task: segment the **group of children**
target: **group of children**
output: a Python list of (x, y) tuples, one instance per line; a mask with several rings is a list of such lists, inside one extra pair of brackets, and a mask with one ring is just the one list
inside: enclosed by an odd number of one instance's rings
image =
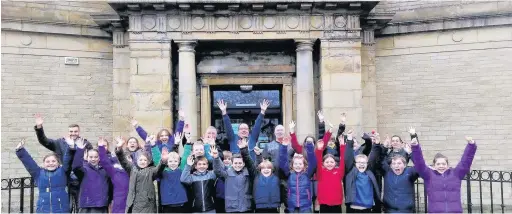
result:
[[(73, 197), (73, 189), (78, 190), (75, 199), (80, 213), (169, 213), (202, 212), (211, 213), (238, 212), (279, 213), (283, 204), (286, 212), (297, 213), (341, 213), (344, 204), (348, 213), (414, 212), (414, 183), (419, 176), (424, 179), (428, 198), (428, 212), (462, 212), (460, 192), (461, 181), (469, 171), (477, 147), (471, 137), (467, 137), (467, 145), (461, 161), (455, 168), (449, 168), (447, 157), (437, 153), (431, 167), (424, 161), (414, 128), (410, 129), (411, 143), (403, 143), (399, 136), (387, 137), (382, 143), (378, 132), (364, 133), (360, 145), (352, 129), (345, 132), (345, 113), (341, 117), (341, 123), (336, 135), (332, 134), (333, 125), (325, 121), (322, 113), (318, 111), (320, 138), (317, 142), (313, 136), (306, 137), (303, 143), (298, 143), (293, 120), (289, 126), (290, 135), (286, 137), (283, 126), (277, 126), (274, 131), (275, 139), (263, 148), (256, 146), (261, 124), (270, 101), (265, 100), (260, 104), (261, 112), (252, 131), (247, 124), (240, 124), (237, 136), (233, 132), (227, 112), (227, 103), (219, 100), (218, 105), (222, 113), (230, 150), (222, 150), (214, 127), (210, 127), (201, 139), (194, 141), (190, 139), (190, 128), (186, 125), (183, 111), (179, 111), (180, 118), (175, 133), (162, 129), (156, 136), (150, 135), (133, 119), (132, 124), (145, 143), (142, 147), (136, 138), (116, 138), (115, 152), (109, 153), (107, 139), (100, 138), (96, 147), (80, 136), (79, 125), (70, 125), (68, 137), (55, 140), (46, 138), (42, 126), (43, 118), (36, 114), (36, 133), (40, 144), (55, 152), (44, 157), (42, 167), (38, 166), (23, 147), (23, 140), (16, 149), (16, 153), (37, 184), (39, 191), (37, 212), (69, 213), (71, 205), (68, 190)], [(414, 167), (407, 166), (410, 158), (414, 162)], [(157, 201), (162, 209), (157, 211)], [(324, 123), (329, 125), (326, 131)]]

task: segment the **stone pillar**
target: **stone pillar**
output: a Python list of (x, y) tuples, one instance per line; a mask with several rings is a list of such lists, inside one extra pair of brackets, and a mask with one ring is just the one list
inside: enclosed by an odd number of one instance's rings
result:
[[(173, 128), (172, 118), (171, 81), (171, 41), (162, 39), (149, 41), (133, 40), (129, 42), (130, 50), (130, 68), (131, 72), (130, 85), (130, 100), (132, 111), (132, 115), (149, 134), (157, 134), (158, 131), (163, 128), (170, 130)], [(131, 136), (139, 136), (132, 127)], [(127, 118), (127, 124), (129, 124), (129, 118)]]
[(376, 104), (377, 106), (376, 85), (376, 71), (375, 58), (376, 50), (374, 36), (374, 29), (368, 29), (363, 31), (363, 43), (361, 51), (361, 72), (362, 80), (361, 78), (362, 92), (362, 107), (363, 112), (362, 125), (364, 130), (368, 131), (372, 130), (376, 130), (378, 125), (377, 115), (377, 111)]
[(197, 139), (198, 136), (201, 136), (200, 129), (198, 121), (198, 117), (199, 113), (198, 110), (197, 85), (196, 74), (195, 51), (194, 49), (197, 44), (197, 42), (193, 40), (189, 40), (187, 41), (174, 41), (178, 44), (179, 50), (179, 60), (178, 64), (179, 66), (179, 74), (178, 78), (180, 83), (179, 86), (179, 107), (185, 111), (187, 115), (187, 122), (193, 130), (191, 134), (192, 139)]
[[(132, 131), (129, 120), (131, 107), (130, 102), (130, 50), (129, 50), (126, 38), (126, 32), (120, 23), (113, 23), (114, 28), (113, 33), (113, 85), (112, 83), (113, 91), (113, 108), (112, 112), (113, 116), (113, 139), (118, 136), (121, 136)], [(113, 143), (111, 143), (110, 148), (114, 147)]]
[(296, 72), (297, 104), (297, 116), (296, 120), (297, 126), (296, 128), (297, 136), (300, 142), (308, 135), (314, 135), (315, 131), (315, 117), (314, 98), (313, 55), (313, 40), (296, 40), (297, 47), (296, 51), (297, 55), (296, 56), (297, 63)]
[(340, 113), (347, 112), (347, 128), (351, 128), (359, 134), (362, 126), (362, 109), (361, 62), (361, 40), (342, 40), (326, 39), (321, 41), (320, 78), (320, 87), (321, 107), (324, 112), (326, 120), (330, 120), (336, 128), (340, 121)]

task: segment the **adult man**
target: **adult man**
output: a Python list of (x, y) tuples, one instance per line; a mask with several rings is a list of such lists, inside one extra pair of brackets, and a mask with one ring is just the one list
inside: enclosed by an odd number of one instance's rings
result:
[[(86, 150), (92, 149), (92, 144), (80, 136), (80, 127), (76, 124), (72, 124), (68, 126), (68, 135), (64, 137), (57, 139), (50, 139), (46, 137), (42, 126), (44, 121), (40, 114), (35, 114), (35, 120), (36, 124), (34, 128), (38, 139), (39, 143), (46, 148), (56, 153), (62, 164), (63, 162), (63, 155), (69, 150), (73, 157), (76, 146), (82, 147), (85, 146)], [(68, 188), (71, 196), (70, 201), (72, 206), (70, 212), (73, 212), (74, 209), (78, 209), (78, 201), (79, 183), (78, 179), (71, 170), (68, 170), (72, 173), (68, 176), (69, 184)], [(72, 156), (68, 165), (70, 166), (73, 159)]]
[(265, 112), (270, 104), (270, 101), (264, 99), (260, 105), (261, 111), (257, 118), (251, 133), (249, 135), (249, 126), (245, 123), (241, 123), (238, 128), (237, 138), (235, 137), (233, 128), (232, 127), (229, 116), (227, 114), (227, 104), (222, 100), (218, 100), (217, 104), (221, 111), (222, 112), (224, 127), (226, 131), (229, 144), (230, 150), (233, 154), (239, 154), (240, 150), (237, 145), (238, 141), (245, 138), (248, 138), (250, 155), (253, 160), (255, 160), (255, 154), (253, 150), (257, 143), (261, 129), (262, 122), (265, 114)]

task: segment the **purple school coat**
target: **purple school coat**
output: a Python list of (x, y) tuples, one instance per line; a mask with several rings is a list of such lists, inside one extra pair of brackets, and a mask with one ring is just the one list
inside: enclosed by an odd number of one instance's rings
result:
[(108, 182), (108, 177), (106, 172), (104, 168), (100, 166), (95, 167), (83, 160), (84, 150), (77, 148), (74, 157), (72, 168), (75, 173), (79, 178), (82, 177), (80, 186), (79, 203), (79, 208), (91, 208), (104, 207), (108, 206), (108, 193), (109, 189)]
[(412, 145), (412, 159), (414, 163), (414, 166), (418, 173), (423, 179), (425, 184), (425, 191), (427, 191), (428, 203), (428, 213), (461, 213), (463, 212), (461, 200), (461, 181), (470, 170), (471, 165), (476, 152), (477, 147), (476, 144), (467, 144), (461, 159), (457, 166), (454, 168), (450, 168), (442, 174), (426, 166), (425, 160), (422, 155), (422, 151), (419, 145)]
[(100, 160), (99, 164), (104, 168), (107, 174), (110, 178), (112, 182), (113, 186), (113, 198), (112, 213), (125, 213), (126, 203), (129, 187), (129, 175), (124, 169), (120, 168), (115, 168), (112, 161), (110, 161), (104, 146), (99, 146), (98, 148), (99, 152)]

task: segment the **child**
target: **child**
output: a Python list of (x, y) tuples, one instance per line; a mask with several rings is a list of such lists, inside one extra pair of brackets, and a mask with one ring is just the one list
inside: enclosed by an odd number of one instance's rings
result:
[[(32, 177), (39, 190), (39, 199), (38, 197), (36, 212), (39, 213), (70, 213), (70, 208), (69, 197), (66, 190), (67, 182), (67, 173), (69, 170), (69, 164), (61, 165), (60, 160), (55, 153), (44, 156), (43, 161), (43, 167), (39, 167), (24, 147), (24, 140), (22, 140), (16, 148), (16, 154)], [(69, 150), (65, 150), (62, 158), (64, 163), (69, 163), (70, 155)]]
[(248, 144), (247, 139), (243, 139), (238, 142), (238, 144), (241, 154), (235, 154), (232, 158), (232, 167), (225, 168), (219, 157), (219, 153), (214, 146), (211, 151), (214, 161), (214, 171), (217, 177), (225, 178), (225, 206), (226, 212), (247, 212), (251, 210), (252, 190), (250, 187), (251, 182), (254, 177), (254, 165), (251, 159), (247, 148)]
[[(122, 150), (122, 148), (126, 142), (121, 138), (117, 145), (116, 154), (122, 167), (123, 167), (130, 176), (129, 186), (129, 190), (127, 198), (125, 212), (132, 213), (157, 213), (156, 204), (156, 196), (153, 182), (157, 177), (157, 175), (163, 171), (165, 166), (165, 162), (167, 161), (168, 153), (167, 149), (163, 149), (161, 161), (156, 167), (150, 166), (151, 162), (150, 156), (145, 152), (140, 154), (137, 158), (137, 164), (135, 165), (130, 161), (128, 161)], [(156, 139), (151, 137), (152, 144)]]
[[(170, 152), (168, 156), (167, 166), (163, 172), (159, 177), (161, 177), (160, 184), (160, 193), (162, 209), (163, 213), (185, 213), (189, 210), (186, 210), (184, 204), (188, 201), (186, 189), (180, 180), (182, 172), (179, 168), (180, 158), (177, 152)], [(152, 147), (153, 157), (153, 161), (157, 163), (160, 162), (161, 154), (157, 147)], [(175, 133), (175, 143), (179, 144), (181, 140), (181, 133)]]
[(202, 157), (202, 156), (206, 157), (208, 161), (212, 161), (212, 158), (210, 154), (210, 149), (211, 149), (209, 144), (205, 144), (201, 141), (196, 141), (195, 143), (191, 144), (187, 143), (184, 148), (183, 157), (182, 161), (181, 159), (180, 169), (184, 169), (186, 165), (188, 157), (190, 156), (197, 157)]
[(308, 167), (308, 161), (300, 154), (295, 154), (291, 162), (293, 163), (290, 165), (289, 158), (287, 150), (290, 143), (290, 137), (285, 137), (280, 147), (280, 168), (283, 172), (284, 176), (288, 178), (287, 182), (288, 186), (288, 195), (287, 206), (289, 212), (300, 213), (308, 213), (312, 212), (311, 205), (312, 207), (311, 180), (316, 167), (316, 161), (314, 153), (314, 146), (311, 144), (304, 145), (306, 146), (307, 159), (311, 161), (310, 165)]
[[(157, 146), (161, 152), (163, 147), (167, 147), (167, 151), (174, 151), (176, 145), (177, 148), (178, 144), (175, 145), (173, 134), (173, 133), (166, 129), (161, 129), (157, 134), (156, 138), (157, 140), (155, 146)], [(177, 125), (176, 126), (176, 132), (182, 133), (183, 131), (185, 116), (185, 112), (180, 109), (178, 112), (179, 116), (179, 120)], [(139, 125), (137, 121), (133, 119), (132, 122), (133, 127), (134, 127), (139, 135), (142, 139), (147, 139), (148, 135), (146, 131)]]
[(129, 176), (127, 172), (123, 169), (119, 163), (114, 163), (108, 158), (107, 154), (107, 150), (106, 148), (108, 144), (104, 138), (100, 138), (98, 142), (98, 148), (100, 161), (99, 162), (100, 166), (102, 166), (111, 180), (113, 185), (113, 198), (112, 213), (125, 213), (126, 201), (127, 197), (129, 188)]
[(280, 198), (279, 179), (275, 173), (273, 173), (273, 164), (268, 160), (262, 160), (257, 169), (259, 172), (254, 180), (254, 188), (253, 192), (256, 208), (255, 213), (279, 213), (280, 204), (281, 198)]
[[(191, 185), (193, 194), (192, 207), (192, 212), (215, 213), (215, 207), (214, 203), (215, 189), (214, 185), (216, 178), (216, 174), (212, 171), (208, 171), (208, 160), (203, 156), (195, 158), (190, 154), (187, 159), (187, 163), (182, 173), (180, 180), (184, 183)], [(196, 171), (194, 173), (190, 172), (193, 166)]]
[(337, 167), (336, 164), (335, 156), (329, 153), (323, 156), (324, 150), (324, 140), (329, 140), (331, 136), (331, 132), (329, 131), (324, 135), (323, 140), (317, 141), (317, 148), (316, 152), (317, 164), (318, 169), (316, 174), (318, 182), (318, 199), (320, 206), (320, 213), (341, 213), (341, 207), (343, 203), (343, 192), (342, 181), (345, 171), (344, 163), (345, 143), (343, 136), (338, 137), (339, 143), (339, 154), (342, 154), (340, 158), (340, 162)]
[(443, 212), (448, 213), (462, 213), (463, 211), (461, 201), (461, 180), (469, 173), (472, 162), (476, 152), (477, 147), (474, 140), (470, 137), (466, 137), (468, 144), (467, 144), (463, 154), (461, 160), (455, 168), (449, 167), (448, 158), (440, 153), (436, 154), (433, 161), (434, 165), (434, 170), (427, 167), (423, 157), (421, 148), (415, 137), (411, 142), (412, 152), (412, 158), (414, 166), (418, 173), (423, 179), (425, 184), (425, 191), (427, 192), (428, 200), (428, 212), (433, 213), (439, 213)]
[(109, 180), (105, 169), (99, 165), (99, 152), (95, 149), (88, 150), (85, 152), (87, 160), (84, 163), (84, 146), (77, 145), (77, 147), (72, 166), (73, 170), (79, 179), (81, 180), (79, 196), (79, 213), (108, 213), (109, 195)]
[[(380, 154), (380, 158), (378, 160), (384, 173), (384, 181), (383, 200), (384, 208), (387, 213), (412, 213), (414, 210), (414, 184), (419, 176), (415, 169), (412, 167), (407, 167), (407, 163), (406, 158), (400, 155), (394, 155), (391, 159), (391, 166), (386, 159), (386, 154), (382, 152), (383, 148), (380, 143), (380, 139), (376, 133), (375, 144), (372, 149), (372, 153)], [(379, 163), (375, 164), (379, 166)]]
[[(354, 143), (352, 134), (352, 130), (349, 130), (347, 134), (347, 143), (345, 153), (345, 172), (347, 173), (345, 176), (345, 202), (347, 206), (347, 213), (368, 213), (372, 212), (372, 207), (380, 201), (380, 193), (376, 179), (372, 171), (368, 169), (369, 162), (367, 156), (363, 154), (359, 154), (354, 157)], [(376, 158), (376, 154), (370, 152), (370, 163), (373, 167)]]
[[(216, 189), (216, 197), (215, 204), (216, 208), (215, 209), (217, 213), (226, 213), (225, 208), (225, 183), (224, 178), (217, 178), (216, 181), (215, 185)], [(232, 154), (230, 151), (224, 150), (226, 151), (222, 151), (223, 156), (220, 158), (223, 158), (223, 163), (225, 168), (227, 168), (231, 167), (232, 163), (231, 158), (232, 160)]]

